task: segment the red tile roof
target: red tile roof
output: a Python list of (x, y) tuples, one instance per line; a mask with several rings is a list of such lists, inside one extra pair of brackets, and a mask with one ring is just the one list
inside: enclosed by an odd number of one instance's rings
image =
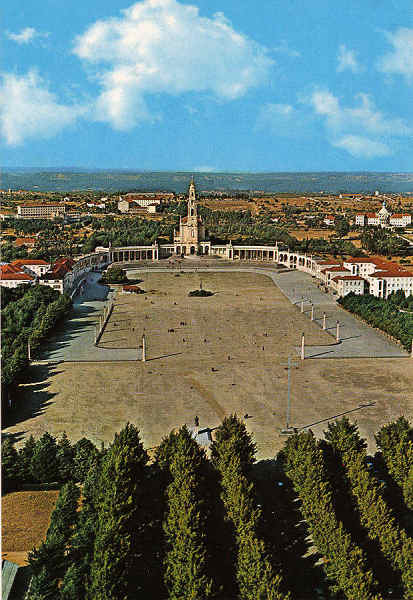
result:
[(12, 265), (21, 266), (38, 265), (47, 266), (51, 263), (47, 263), (45, 260), (39, 259), (16, 259), (11, 263)]
[(327, 268), (322, 271), (323, 273), (328, 272), (338, 272), (347, 271), (349, 270), (342, 266), (332, 266), (334, 267)]
[(73, 266), (76, 262), (70, 258), (59, 258), (54, 264), (51, 270), (43, 275), (42, 279), (46, 280), (50, 280), (63, 279), (66, 274), (71, 271)]
[(374, 273), (371, 275), (372, 277), (383, 278), (393, 278), (397, 277), (402, 278), (400, 277), (409, 278), (413, 278), (413, 273), (412, 273), (408, 271), (400, 270), (393, 269), (395, 270), (386, 270), (378, 271)]
[(0, 280), (20, 280), (33, 281), (35, 278), (20, 270), (12, 265), (7, 264), (0, 266)]
[(29, 237), (27, 238), (16, 238), (15, 242), (14, 240), (14, 245), (18, 247), (25, 245), (34, 245), (36, 241), (36, 238), (33, 238)]
[(361, 263), (359, 264), (370, 263), (376, 265), (376, 266), (387, 265), (392, 264), (384, 259), (383, 259), (379, 257), (372, 256), (370, 257), (348, 257), (350, 258), (344, 260), (344, 263), (356, 264)]
[(396, 218), (400, 218), (407, 217), (411, 216), (411, 215), (404, 213), (396, 213), (391, 215), (390, 219)]

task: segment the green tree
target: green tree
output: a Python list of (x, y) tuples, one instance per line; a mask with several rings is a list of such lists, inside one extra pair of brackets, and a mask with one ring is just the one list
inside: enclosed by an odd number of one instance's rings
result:
[(33, 575), (31, 582), (29, 595), (28, 596), (28, 600), (57, 600), (59, 597), (59, 592), (57, 579), (51, 576), (44, 566), (38, 574)]
[(407, 419), (402, 416), (396, 421), (382, 427), (378, 432), (375, 437), (378, 446), (382, 454), (384, 461), (391, 476), (402, 491), (407, 506), (413, 510), (413, 505), (410, 490), (413, 484), (411, 482), (413, 471), (413, 429)]
[(19, 451), (19, 474), (21, 481), (26, 482), (33, 482), (35, 479), (31, 469), (31, 463), (34, 452), (36, 446), (36, 442), (32, 434), (26, 440), (23, 446)]
[(56, 439), (47, 432), (36, 442), (31, 461), (31, 471), (38, 482), (55, 482), (59, 480), (58, 462), (57, 455), (57, 448)]
[(80, 489), (71, 481), (61, 487), (55, 508), (51, 516), (51, 520), (46, 539), (48, 539), (52, 536), (62, 536), (66, 543), (70, 537), (77, 518), (78, 505), (80, 496)]
[(2, 470), (2, 487), (3, 493), (14, 489), (20, 479), (19, 474), (18, 454), (14, 446), (12, 439), (8, 436), (2, 438), (1, 448)]
[(341, 238), (346, 236), (349, 232), (350, 230), (350, 226), (348, 220), (342, 217), (336, 220), (335, 229), (337, 233)]
[(99, 498), (97, 502), (97, 527), (91, 571), (91, 584), (88, 596), (94, 600), (126, 599), (138, 595), (145, 577), (142, 556), (145, 549), (142, 543), (145, 518), (142, 512), (142, 505), (145, 492), (145, 468), (148, 458), (139, 438), (139, 433), (135, 426), (127, 424), (125, 428), (118, 434), (103, 461), (99, 487)]
[(64, 431), (61, 438), (58, 442), (57, 455), (59, 477), (61, 481), (66, 482), (73, 478), (73, 465), (74, 451), (72, 446), (65, 432)]
[(219, 474), (222, 491), (221, 496), (226, 512), (226, 518), (233, 526), (235, 538), (232, 542), (228, 539), (228, 554), (235, 562), (236, 579), (241, 600), (252, 600), (256, 598), (277, 599), (288, 598), (289, 594), (282, 591), (282, 580), (280, 574), (275, 572), (265, 547), (263, 540), (259, 539), (257, 531), (261, 517), (261, 511), (256, 502), (254, 486), (247, 478), (246, 474), (250, 471), (255, 451), (255, 447), (252, 443), (244, 424), (234, 416), (224, 420), (222, 425), (216, 431), (216, 439), (213, 444), (211, 450), (212, 461)]
[(90, 470), (97, 467), (100, 459), (99, 451), (91, 441), (86, 438), (82, 438), (73, 445), (73, 459), (72, 474), (75, 480), (80, 482), (84, 482)]
[(236, 454), (239, 458), (241, 464), (242, 472), (247, 473), (251, 468), (255, 460), (256, 446), (247, 431), (244, 423), (235, 414), (224, 418), (222, 423), (215, 433), (215, 442), (211, 448), (211, 456), (212, 462), (216, 461), (220, 452), (218, 449), (226, 440), (231, 440), (230, 451)]
[(346, 417), (340, 420), (329, 424), (325, 436), (342, 460), (351, 490), (356, 502), (362, 524), (366, 529), (370, 538), (378, 541), (383, 554), (400, 574), (405, 592), (405, 598), (413, 599), (413, 540), (397, 524), (391, 511), (383, 498), (381, 485), (369, 471), (366, 464), (365, 442), (360, 438), (357, 427), (351, 424)]
[(349, 534), (344, 528), (342, 523), (337, 520), (332, 502), (332, 492), (326, 473), (323, 455), (312, 433), (308, 432), (295, 435), (288, 439), (282, 455), (286, 475), (292, 482), (301, 502), (301, 512), (309, 528), (314, 543), (324, 558), (323, 566), (334, 592), (341, 591), (350, 600), (369, 600), (380, 597), (376, 594), (377, 584), (374, 580), (372, 573), (367, 567), (364, 555), (361, 549), (353, 543)]
[(176, 435), (173, 452), (169, 466), (171, 481), (167, 489), (167, 509), (164, 526), (167, 548), (164, 564), (165, 570), (165, 583), (171, 600), (197, 599), (201, 600), (213, 597), (214, 593), (212, 580), (209, 574), (205, 528), (207, 508), (204, 501), (205, 483), (202, 479), (206, 461), (205, 454), (192, 437), (185, 425)]

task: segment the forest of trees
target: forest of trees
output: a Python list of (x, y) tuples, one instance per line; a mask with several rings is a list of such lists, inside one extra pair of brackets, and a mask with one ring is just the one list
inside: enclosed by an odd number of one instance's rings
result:
[(387, 230), (380, 227), (365, 227), (361, 235), (362, 247), (369, 252), (386, 256), (411, 256), (413, 253), (412, 248), (406, 240)]
[(2, 382), (3, 400), (2, 407), (4, 416), (8, 403), (7, 398), (11, 397), (13, 390), (20, 382), (29, 363), (28, 352), (28, 343), (33, 354), (39, 347), (42, 341), (54, 328), (57, 322), (68, 314), (72, 305), (70, 298), (47, 286), (35, 285), (23, 285), (14, 289), (2, 288), (2, 309), (1, 314), (2, 346)]
[(60, 492), (44, 542), (29, 554), (32, 577), (28, 600), (122, 600), (142, 598), (202, 600), (207, 599), (274, 600), (314, 598), (337, 600), (413, 599), (413, 531), (412, 512), (413, 428), (404, 417), (382, 427), (376, 436), (379, 449), (374, 456), (367, 455), (365, 441), (347, 417), (329, 424), (324, 440), (317, 440), (310, 430), (292, 435), (275, 459), (255, 463), (255, 446), (242, 421), (233, 414), (216, 429), (209, 453), (200, 447), (185, 426), (165, 437), (150, 459), (135, 425), (127, 424), (108, 448), (96, 449), (86, 438), (72, 445), (65, 435), (58, 441), (46, 433), (37, 441), (30, 437), (18, 452), (7, 437), (3, 441), (3, 485), (13, 490), (24, 481), (60, 481)]
[(413, 295), (406, 297), (403, 290), (392, 293), (386, 300), (374, 296), (370, 294), (358, 295), (351, 293), (339, 299), (338, 303), (350, 312), (359, 316), (370, 325), (383, 331), (400, 341), (403, 346), (406, 350), (410, 351), (413, 337)]

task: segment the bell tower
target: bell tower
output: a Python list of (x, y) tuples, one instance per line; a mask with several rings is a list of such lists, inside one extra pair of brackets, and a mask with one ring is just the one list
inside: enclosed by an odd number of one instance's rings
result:
[(188, 225), (190, 222), (197, 225), (197, 214), (196, 195), (196, 191), (195, 186), (194, 179), (192, 176), (189, 187), (188, 198), (187, 213), (188, 221)]

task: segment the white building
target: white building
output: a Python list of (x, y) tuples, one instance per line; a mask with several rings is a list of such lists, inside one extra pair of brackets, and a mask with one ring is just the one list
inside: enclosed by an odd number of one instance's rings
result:
[(10, 263), (31, 275), (39, 277), (48, 271), (49, 271), (51, 264), (41, 259), (18, 259)]
[(332, 278), (331, 283), (332, 288), (336, 291), (339, 296), (342, 297), (352, 292), (358, 295), (364, 294), (365, 283), (364, 279), (358, 276), (350, 275), (339, 275)]
[(35, 276), (29, 274), (23, 271), (19, 268), (10, 264), (0, 265), (0, 286), (10, 288), (15, 288), (21, 285), (26, 284), (33, 284), (35, 281)]
[(399, 227), (405, 227), (411, 224), (412, 218), (410, 214), (404, 213), (399, 213), (391, 214), (386, 207), (386, 203), (384, 200), (382, 207), (378, 213), (358, 213), (355, 217), (355, 224), (361, 226), (376, 226), (380, 225), (382, 227), (392, 226)]
[(39, 218), (40, 219), (44, 219), (63, 218), (65, 214), (65, 204), (40, 202), (41, 203), (33, 203), (18, 205), (17, 210), (17, 214), (18, 218), (33, 219)]
[(389, 295), (400, 290), (407, 296), (413, 295), (413, 274), (407, 271), (401, 270), (384, 270), (373, 273), (368, 277), (370, 288), (370, 293), (377, 297), (387, 299)]
[(396, 213), (390, 216), (389, 223), (392, 226), (401, 227), (405, 227), (412, 224), (412, 218), (410, 214), (404, 213)]

